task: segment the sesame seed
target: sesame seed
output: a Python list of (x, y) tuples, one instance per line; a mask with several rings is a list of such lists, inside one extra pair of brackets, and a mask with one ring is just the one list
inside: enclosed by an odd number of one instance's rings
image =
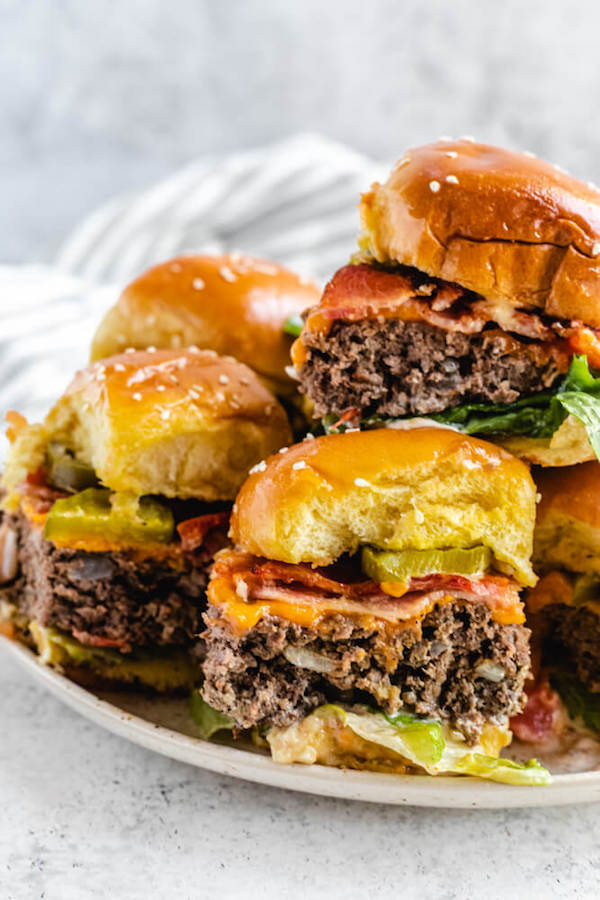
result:
[(307, 465), (305, 461), (301, 460), (293, 464), (292, 469), (295, 470), (299, 470), (307, 468)]
[(225, 401), (225, 397), (223, 393), (221, 392), (217, 392), (215, 396), (216, 396), (217, 401), (222, 402), (224, 402)]
[(236, 410), (240, 408), (240, 404), (238, 399), (234, 396), (229, 399), (229, 404), (232, 409)]
[(138, 401), (138, 402), (142, 400), (142, 396), (141, 393), (137, 392), (132, 395), (133, 400)]
[(448, 141), (452, 141), (453, 139), (452, 137), (444, 135), (445, 136), (442, 136), (437, 140), (446, 142)]
[(128, 354), (136, 352), (135, 348), (131, 347), (127, 347), (124, 352)]
[(600, 242), (595, 242), (592, 247), (592, 256), (596, 256), (600, 255)]
[(303, 440), (305, 441), (309, 440), (313, 440), (315, 439), (315, 435), (310, 432), (308, 432), (305, 436)]
[(235, 282), (237, 277), (230, 267), (226, 266), (222, 266), (219, 271), (222, 278), (228, 282)]
[(171, 338), (171, 347), (176, 348), (177, 348), (181, 347), (182, 341), (182, 339), (180, 335), (173, 335)]
[(229, 379), (227, 375), (223, 374), (221, 374), (218, 379), (220, 384), (225, 385), (229, 384)]
[(191, 345), (186, 349), (191, 353), (197, 354), (200, 352), (199, 348), (195, 345)]
[(370, 487), (370, 486), (369, 482), (365, 479), (360, 477), (358, 477), (354, 479), (354, 484), (359, 487)]
[(471, 135), (464, 135), (459, 138), (459, 140), (470, 142), (475, 142), (475, 138)]
[(280, 448), (278, 452), (281, 454), (282, 454), (288, 451), (289, 448), (286, 446), (281, 448)]
[(421, 524), (423, 523), (425, 519), (424, 515), (422, 511), (415, 507), (414, 509), (415, 515), (415, 520), (417, 524)]
[(120, 372), (121, 372), (125, 371), (125, 367), (124, 365), (120, 363), (116, 363), (114, 366), (114, 370)]
[(246, 376), (242, 376), (241, 378), (240, 376), (240, 383), (245, 386), (249, 385), (250, 381), (249, 380)]
[(152, 345), (151, 345), (146, 348), (147, 350), (147, 352), (152, 353), (156, 352), (156, 347)]
[(151, 325), (155, 324), (156, 320), (156, 316), (153, 314), (149, 314), (146, 318), (146, 324)]
[(458, 178), (454, 175), (450, 175), (446, 176), (446, 182), (454, 184), (458, 184)]
[(181, 265), (178, 263), (172, 263), (170, 266), (170, 271), (174, 273), (178, 273), (181, 272)]
[(157, 386), (156, 390), (160, 392), (162, 392), (166, 390), (166, 386), (161, 384)]
[(205, 283), (203, 279), (199, 277), (193, 279), (192, 284), (193, 289), (197, 290), (201, 290), (205, 287)]
[(439, 181), (435, 180), (433, 180), (429, 182), (429, 186), (430, 190), (434, 193), (437, 193), (440, 189), (441, 186)]
[(164, 420), (168, 420), (170, 417), (171, 413), (169, 409), (165, 409), (161, 411), (161, 419)]
[(597, 185), (593, 182), (591, 181), (586, 182), (586, 183), (589, 188), (595, 191), (598, 191), (599, 189)]
[(457, 154), (458, 155), (456, 151), (446, 151), (445, 154), (447, 157), (452, 158), (457, 158)]
[(188, 391), (188, 395), (193, 399), (199, 399), (200, 395), (196, 390), (190, 388)]
[(541, 493), (537, 492), (536, 495), (536, 503), (538, 504), (541, 502), (542, 498), (542, 497)]
[(523, 151), (523, 155), (524, 155), (530, 158), (535, 159), (537, 155), (530, 151)]
[(249, 474), (254, 474), (256, 473), (265, 471), (266, 467), (266, 462), (263, 460), (251, 468)]
[(96, 375), (96, 380), (100, 382), (105, 381), (106, 377), (105, 373), (103, 372), (98, 372)]
[(182, 369), (186, 367), (187, 363), (187, 359), (186, 357), (182, 357), (176, 361), (176, 365), (178, 369)]

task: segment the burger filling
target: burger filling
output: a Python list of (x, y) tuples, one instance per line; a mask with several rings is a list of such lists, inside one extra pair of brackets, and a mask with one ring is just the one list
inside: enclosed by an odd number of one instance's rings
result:
[(395, 574), (389, 567), (389, 560), (376, 560), (395, 581), (380, 582), (369, 579), (353, 558), (324, 569), (277, 563), (229, 551), (217, 558), (209, 590), (210, 604), (206, 619), (203, 699), (212, 707), (233, 719), (238, 728), (290, 725), (326, 701), (339, 700), (366, 702), (390, 715), (402, 711), (443, 719), (459, 730), (467, 742), (476, 742), (485, 724), (506, 725), (507, 716), (519, 710), (529, 660), (528, 635), (516, 584), (506, 577), (486, 574), (461, 575), (437, 572), (407, 577), (406, 566)]
[(570, 413), (584, 424), (593, 447), (597, 442), (596, 421), (600, 411), (600, 381), (590, 374), (589, 367), (600, 370), (600, 333), (577, 323), (555, 319), (531, 309), (515, 309), (512, 305), (492, 302), (457, 285), (433, 279), (414, 269), (362, 263), (341, 268), (329, 283), (319, 306), (309, 314), (292, 352), (302, 388), (315, 405), (317, 415), (326, 416), (326, 428), (378, 424), (383, 420), (424, 414), (468, 433), (491, 433), (551, 437)]
[(139, 681), (161, 689), (193, 683), (195, 674), (185, 650), (191, 646), (201, 627), (209, 565), (215, 552), (226, 544), (229, 510), (192, 501), (179, 502), (157, 497), (137, 497), (115, 494), (97, 484), (94, 476), (66, 452), (60, 473), (52, 459), (18, 488), (19, 502), (16, 512), (5, 512), (0, 527), (0, 615), (5, 633), (33, 641), (47, 664), (86, 668), (116, 681)]

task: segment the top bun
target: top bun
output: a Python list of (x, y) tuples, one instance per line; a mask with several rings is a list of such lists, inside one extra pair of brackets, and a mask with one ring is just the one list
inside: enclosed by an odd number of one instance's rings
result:
[(600, 574), (600, 463), (589, 462), (585, 464), (562, 468), (558, 470), (548, 469), (536, 471), (534, 475), (541, 497), (538, 509), (534, 543), (534, 561), (539, 571), (547, 571), (558, 567), (572, 572)]
[(227, 256), (192, 256), (180, 257), (153, 267), (132, 282), (100, 323), (92, 342), (91, 359), (97, 360), (133, 347), (179, 348), (193, 345), (235, 357), (258, 373), (275, 393), (291, 393), (296, 387), (285, 371), (288, 365), (291, 340), (283, 331), (283, 324), (292, 314), (299, 314), (319, 300), (317, 286), (275, 263), (233, 254)]
[(442, 140), (410, 150), (397, 162), (385, 184), (375, 183), (362, 199), (361, 212), (364, 232), (360, 243), (377, 261), (410, 265), (439, 278), (459, 284), (490, 299), (504, 301), (519, 307), (539, 308), (549, 315), (600, 327), (600, 191), (531, 156), (466, 140)]
[(535, 487), (526, 464), (493, 445), (442, 428), (416, 428), (402, 431), (387, 429), (331, 435), (300, 443), (256, 466), (237, 497), (232, 520), (232, 538), (240, 547), (254, 554), (290, 563), (307, 562), (323, 566), (365, 544), (391, 550), (466, 547), (482, 544), (490, 547), (499, 569), (513, 575), (525, 585), (536, 583), (530, 562), (535, 514)]
[(68, 388), (48, 414), (43, 424), (16, 428), (3, 479), (4, 487), (15, 491), (27, 475), (43, 465), (49, 441), (59, 441), (71, 449), (79, 460), (93, 467), (101, 482), (115, 491), (214, 501), (233, 499), (252, 464), (290, 440), (289, 424), (282, 408), (250, 369), (230, 357), (219, 357), (211, 351), (165, 351), (140, 351), (114, 356), (78, 372)]

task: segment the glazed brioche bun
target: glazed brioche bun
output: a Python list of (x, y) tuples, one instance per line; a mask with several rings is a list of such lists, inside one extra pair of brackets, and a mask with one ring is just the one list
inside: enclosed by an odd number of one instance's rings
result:
[(406, 264), (447, 281), (455, 282), (490, 299), (516, 306), (539, 308), (550, 316), (581, 321), (600, 328), (600, 191), (531, 156), (466, 140), (442, 140), (409, 150), (396, 164), (385, 184), (375, 183), (362, 199), (361, 212), (363, 227), (361, 245), (376, 261)]
[(295, 392), (295, 383), (286, 373), (292, 339), (283, 333), (283, 324), (292, 314), (299, 314), (319, 300), (319, 291), (315, 284), (273, 262), (232, 254), (227, 256), (204, 255), (180, 257), (151, 268), (128, 286), (100, 324), (93, 339), (91, 350), (92, 362), (123, 351), (129, 347), (143, 349), (149, 346), (175, 349), (192, 345), (236, 358), (256, 371), (274, 393), (286, 395)]
[(580, 421), (569, 415), (562, 424), (550, 438), (533, 438), (525, 436), (494, 435), (493, 440), (511, 453), (532, 464), (547, 467), (563, 467), (587, 462), (596, 458), (595, 453), (588, 439), (586, 430)]
[(329, 564), (345, 553), (354, 553), (362, 543), (389, 550), (461, 548), (484, 544), (493, 551), (497, 567), (529, 586), (536, 580), (530, 564), (535, 513), (535, 487), (526, 465), (496, 446), (441, 428), (417, 428), (404, 431), (383, 429), (326, 436), (302, 442), (256, 466), (239, 493), (233, 511), (231, 535), (236, 544), (252, 554), (291, 563)]
[(600, 574), (600, 462), (590, 462), (585, 464), (562, 468), (557, 471), (552, 469), (536, 470), (534, 475), (541, 498), (538, 508), (534, 540), (534, 561), (537, 570), (544, 572), (557, 568), (577, 573), (587, 573)]
[(103, 484), (116, 491), (199, 499), (209, 501), (233, 499), (252, 465), (290, 440), (290, 430), (285, 412), (252, 370), (230, 357), (220, 357), (210, 351), (137, 351), (114, 356), (80, 371), (41, 425), (17, 429), (6, 465), (3, 483), (10, 492), (43, 463), (49, 441), (61, 441), (73, 450), (78, 459), (92, 467)]

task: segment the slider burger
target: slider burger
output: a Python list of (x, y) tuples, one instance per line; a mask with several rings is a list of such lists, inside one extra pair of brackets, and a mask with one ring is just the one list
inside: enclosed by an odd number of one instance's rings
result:
[(523, 585), (535, 584), (530, 558), (535, 511), (535, 488), (526, 465), (497, 447), (443, 428), (416, 428), (409, 431), (380, 430), (332, 435), (304, 441), (256, 466), (237, 497), (229, 532), (236, 546), (217, 555), (209, 586), (203, 686), (195, 704), (195, 716), (205, 736), (227, 726), (237, 732), (248, 729), (267, 742), (276, 761), (326, 764), (402, 772), (461, 772), (516, 783), (537, 783), (548, 776), (534, 761), (523, 767), (497, 756), (510, 739), (508, 717), (523, 706), (523, 684), (529, 672), (529, 637), (519, 593)]
[(17, 412), (7, 414), (11, 447), (3, 476), (4, 510), (0, 533), (0, 610), (6, 635), (32, 640), (44, 663), (58, 666), (81, 682), (136, 682), (161, 690), (192, 684), (195, 672), (186, 650), (200, 629), (208, 568), (214, 552), (226, 543), (230, 505), (252, 464), (290, 439), (286, 414), (250, 369), (235, 360), (206, 351), (162, 351), (119, 354), (80, 371), (41, 424), (29, 425)]
[(537, 472), (535, 477), (541, 494), (534, 539), (534, 558), (536, 569), (541, 575), (539, 582), (527, 595), (527, 608), (536, 640), (540, 643), (541, 661), (545, 671), (549, 670), (551, 683), (557, 688), (570, 711), (586, 719), (595, 711), (595, 720), (587, 723), (600, 732), (600, 464), (591, 462), (584, 465)]
[(407, 151), (384, 184), (375, 183), (361, 199), (361, 252), (331, 278), (318, 305), (309, 314), (292, 353), (303, 389), (328, 427), (400, 425), (406, 417), (429, 417), (467, 433), (488, 436), (524, 459), (546, 466), (562, 466), (592, 459), (600, 450), (594, 423), (600, 411), (600, 380), (591, 373), (600, 369), (600, 192), (528, 155), (463, 140), (442, 140)]
[(202, 255), (180, 257), (153, 267), (132, 282), (124, 291), (114, 307), (109, 310), (96, 331), (91, 348), (91, 360), (97, 360), (132, 347), (179, 348), (194, 345), (202, 349), (211, 349), (222, 355), (230, 355), (252, 368), (275, 395), (286, 398), (296, 394), (296, 381), (288, 375), (291, 337), (283, 331), (285, 322), (318, 302), (319, 292), (315, 285), (276, 263), (235, 254), (218, 256)]

